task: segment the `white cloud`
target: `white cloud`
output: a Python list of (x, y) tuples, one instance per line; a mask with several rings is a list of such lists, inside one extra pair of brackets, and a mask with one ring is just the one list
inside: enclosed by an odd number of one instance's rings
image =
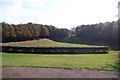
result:
[(44, 0), (25, 0), (23, 1), (24, 5), (28, 6), (30, 8), (39, 8), (44, 6), (46, 1)]
[[(3, 9), (4, 8), (2, 12), (0, 14), (2, 17), (0, 20), (1, 21), (5, 21), (9, 23), (21, 23), (25, 20), (22, 19), (28, 18), (31, 19), (32, 22), (32, 18), (34, 20), (33, 18), (38, 18), (36, 17), (42, 16), (42, 12), (38, 10), (33, 10), (35, 9), (31, 10), (29, 8), (25, 8), (23, 5), (27, 5), (33, 8), (39, 7), (43, 6), (44, 3), (43, 0), (24, 0), (26, 1), (22, 0), (11, 0), (11, 2), (7, 0), (3, 1), (5, 2), (0, 2), (0, 4), (4, 3)], [(26, 2), (26, 4), (23, 3)], [(12, 4), (9, 4), (10, 3)]]
[(120, 0), (3, 0), (5, 1), (0, 1), (0, 7), (1, 13), (0, 11), (0, 16), (2, 16), (2, 18), (0, 18), (0, 21), (5, 21), (11, 23), (19, 23), (30, 22), (34, 22), (44, 24), (50, 24), (54, 25), (58, 27), (68, 27), (66, 28), (76, 27), (77, 25), (86, 24), (96, 23), (108, 21), (116, 20), (118, 19), (114, 16), (117, 15), (117, 2)]
[[(77, 26), (75, 25), (88, 24), (92, 24), (102, 22), (117, 20), (118, 19), (114, 16), (117, 15), (117, 2), (119, 1), (111, 0), (112, 1), (108, 0), (82, 0), (84, 1), (78, 0), (68, 0), (70, 1), (66, 0), (63, 0), (63, 5), (59, 7), (56, 11), (52, 16), (53, 18), (54, 16), (54, 20), (49, 21), (54, 24), (62, 27), (66, 27), (66, 26), (70, 28), (73, 27)], [(74, 25), (76, 26), (73, 26)]]

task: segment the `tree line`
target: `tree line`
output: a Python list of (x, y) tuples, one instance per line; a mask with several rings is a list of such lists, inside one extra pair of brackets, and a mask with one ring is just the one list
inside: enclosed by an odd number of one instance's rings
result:
[(117, 44), (118, 40), (118, 31), (119, 33), (118, 28), (118, 24), (120, 24), (120, 20), (116, 21), (110, 22), (108, 22), (96, 24), (86, 25), (81, 25), (76, 27), (75, 30), (75, 35), (76, 37), (80, 37), (90, 40), (88, 39), (92, 39), (94, 41), (101, 42), (99, 41), (104, 42), (110, 44)]
[(30, 39), (43, 38), (56, 37), (54, 36), (64, 37), (68, 36), (68, 34), (69, 30), (65, 29), (59, 29), (51, 25), (47, 25), (37, 24), (34, 23), (33, 25), (33, 23), (21, 24), (16, 25), (12, 24), (5, 23), (1, 23), (2, 30), (0, 32), (2, 36), (2, 40), (3, 42), (14, 41), (28, 40)]
[[(93, 43), (91, 42), (90, 41), (91, 38), (91, 41), (95, 42), (99, 43), (97, 42), (102, 42), (110, 44), (117, 44), (120, 31), (119, 31), (120, 29), (118, 29), (120, 26), (120, 20), (117, 21), (109, 22), (95, 24), (85, 25), (78, 25), (77, 27), (73, 28), (70, 30), (63, 28), (65, 29), (61, 29), (54, 27), (56, 26), (48, 25), (38, 24), (34, 23), (20, 24), (14, 25), (16, 24), (1, 23), (0, 26), (1, 26), (0, 29), (0, 35), (2, 36), (2, 40), (3, 42), (12, 41), (17, 41), (33, 39), (40, 38), (49, 38), (53, 40), (63, 41), (67, 38), (68, 41), (66, 42), (71, 42), (69, 41), (73, 39), (71, 38), (68, 37), (75, 36), (72, 38), (74, 38), (74, 42), (71, 43), (75, 43), (75, 41), (83, 42), (87, 41), (85, 42)], [(62, 40), (63, 38), (64, 40)], [(76, 39), (78, 40), (75, 40)]]

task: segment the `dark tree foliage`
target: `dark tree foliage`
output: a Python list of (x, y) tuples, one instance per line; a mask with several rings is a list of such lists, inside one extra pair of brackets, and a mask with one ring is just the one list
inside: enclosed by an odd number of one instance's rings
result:
[(120, 51), (120, 40), (119, 42), (120, 36), (120, 18), (118, 21), (118, 47)]
[(43, 25), (41, 25), (41, 28), (40, 26), (41, 30), (40, 37), (45, 37), (43, 36), (48, 37), (49, 35), (49, 31), (47, 27)]
[(43, 25), (47, 27), (50, 33), (50, 37), (54, 38), (58, 38), (59, 40), (59, 38), (68, 37), (69, 35), (70, 30), (69, 30), (65, 28), (59, 29), (54, 26), (50, 25), (51, 26), (45, 25)]
[[(40, 38), (49, 38), (55, 40), (61, 41), (61, 40), (66, 38), (67, 40), (69, 39), (68, 43), (69, 42), (71, 38), (68, 38), (69, 37), (74, 37), (72, 36), (70, 35), (75, 35), (73, 36), (78, 38), (75, 38), (74, 42), (73, 42), (74, 44), (76, 40), (77, 42), (79, 37), (80, 40), (78, 41), (82, 42), (89, 41), (89, 43), (91, 43), (98, 42), (96, 43), (102, 42), (110, 44), (117, 44), (119, 36), (120, 31), (119, 31), (120, 29), (118, 29), (120, 26), (120, 20), (116, 21), (110, 22), (95, 24), (87, 25), (83, 25), (77, 26), (75, 29), (75, 27), (71, 30), (66, 29), (62, 29), (56, 28), (57, 27), (51, 25), (35, 24), (36, 23), (19, 24), (17, 25), (4, 23), (0, 23), (0, 35), (2, 35), (2, 40), (3, 42), (12, 41), (17, 41), (33, 39)], [(84, 40), (85, 39), (87, 40)], [(82, 40), (84, 41), (81, 41)]]
[(113, 20), (113, 22), (99, 23), (99, 24), (85, 25), (77, 26), (75, 31), (75, 35), (78, 37), (80, 37), (88, 39), (92, 39), (94, 41), (101, 41), (107, 43), (111, 43), (112, 44), (117, 43), (118, 39), (118, 24), (120, 24), (118, 20), (118, 22), (114, 22)]

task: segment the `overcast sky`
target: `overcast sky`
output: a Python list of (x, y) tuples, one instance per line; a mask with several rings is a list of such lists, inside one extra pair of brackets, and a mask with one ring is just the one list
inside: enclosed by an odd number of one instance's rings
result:
[(93, 24), (101, 22), (112, 21), (116, 21), (117, 19), (116, 15), (118, 15), (118, 11), (117, 6), (119, 0), (0, 0), (0, 22), (6, 21), (4, 22), (8, 23), (12, 23), (16, 24), (23, 23), (27, 23), (29, 22), (43, 24), (53, 25), (59, 28), (66, 28), (71, 29), (69, 28), (76, 27), (77, 25), (88, 24)]

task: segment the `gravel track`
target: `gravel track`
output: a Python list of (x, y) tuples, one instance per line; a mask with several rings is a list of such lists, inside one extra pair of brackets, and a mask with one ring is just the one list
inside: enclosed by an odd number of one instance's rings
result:
[(116, 71), (100, 71), (96, 70), (80, 69), (68, 69), (52, 68), (43, 68), (27, 67), (2, 67), (2, 77), (5, 78), (118, 78), (118, 72)]

